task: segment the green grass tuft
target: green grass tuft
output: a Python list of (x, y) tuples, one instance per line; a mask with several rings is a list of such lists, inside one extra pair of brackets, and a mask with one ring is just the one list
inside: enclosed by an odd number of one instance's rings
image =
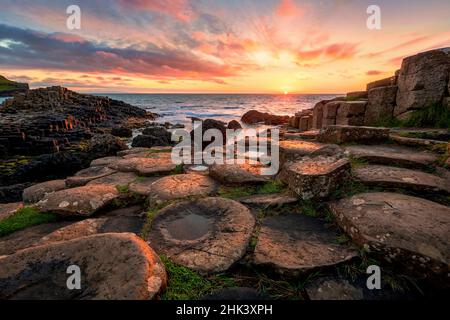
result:
[(234, 199), (245, 197), (253, 195), (258, 195), (279, 193), (284, 191), (284, 187), (282, 183), (276, 180), (271, 180), (259, 186), (221, 187), (218, 192), (218, 195), (225, 198)]
[(13, 215), (1, 221), (0, 222), (0, 237), (5, 236), (14, 232), (36, 225), (57, 221), (57, 216), (53, 214), (45, 213), (40, 213), (34, 208), (30, 207), (26, 207), (19, 210)]
[(203, 296), (210, 293), (215, 290), (230, 287), (234, 287), (235, 283), (233, 279), (222, 275), (213, 276), (206, 278), (187, 268), (174, 263), (165, 256), (161, 256), (161, 259), (165, 265), (168, 276), (168, 283), (166, 291), (162, 294), (161, 299), (166, 300), (197, 300)]
[(436, 103), (429, 106), (415, 111), (408, 120), (404, 121), (403, 126), (408, 127), (436, 128), (450, 128), (450, 109), (441, 104)]

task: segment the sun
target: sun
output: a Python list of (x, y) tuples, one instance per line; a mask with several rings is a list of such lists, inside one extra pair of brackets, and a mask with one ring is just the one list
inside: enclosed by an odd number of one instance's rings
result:
[(289, 92), (285, 90), (284, 93), (284, 95), (288, 95), (289, 93)]

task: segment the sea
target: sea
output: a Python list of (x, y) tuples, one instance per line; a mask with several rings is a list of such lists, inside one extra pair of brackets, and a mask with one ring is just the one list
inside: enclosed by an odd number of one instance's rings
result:
[[(173, 124), (183, 124), (187, 126), (191, 125), (191, 117), (206, 119), (210, 118), (227, 122), (234, 120), (240, 120), (241, 116), (246, 112), (253, 109), (263, 112), (267, 112), (279, 115), (292, 115), (299, 111), (313, 107), (319, 101), (332, 98), (337, 96), (337, 94), (289, 94), (285, 95), (269, 94), (143, 94), (113, 93), (107, 94), (99, 93), (93, 95), (105, 96), (131, 104), (159, 115), (156, 121), (162, 123), (169, 122)], [(0, 98), (0, 103), (4, 101), (7, 98)]]

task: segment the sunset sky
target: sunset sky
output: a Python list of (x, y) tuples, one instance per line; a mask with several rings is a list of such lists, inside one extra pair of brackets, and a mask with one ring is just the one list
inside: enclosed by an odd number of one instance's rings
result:
[[(0, 73), (14, 80), (30, 83), (32, 87), (63, 85), (78, 91), (91, 92), (158, 92), (283, 93), (340, 93), (364, 89), (367, 82), (390, 76), (399, 68), (403, 57), (433, 48), (450, 46), (450, 0), (374, 0), (370, 1), (344, 0), (327, 1), (309, 0), (140, 0), (40, 1), (0, 0)], [(371, 30), (366, 27), (367, 7), (374, 3), (381, 7), (382, 30)], [(81, 7), (81, 30), (69, 30), (66, 26), (66, 8), (73, 3)]]

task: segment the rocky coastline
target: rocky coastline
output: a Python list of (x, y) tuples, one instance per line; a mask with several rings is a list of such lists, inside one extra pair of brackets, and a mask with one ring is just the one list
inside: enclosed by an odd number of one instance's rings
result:
[[(262, 163), (207, 165), (203, 171), (192, 165), (176, 165), (171, 161), (172, 142), (168, 131), (173, 125), (159, 126), (152, 123), (156, 116), (120, 101), (79, 94), (60, 87), (32, 90), (15, 95), (0, 107), (0, 299), (204, 299), (234, 297), (258, 299), (355, 300), (415, 299), (442, 297), (449, 290), (450, 239), (450, 122), (433, 128), (406, 127), (402, 125), (431, 122), (429, 108), (444, 110), (440, 119), (450, 115), (450, 49), (440, 49), (406, 58), (396, 76), (368, 84), (367, 90), (320, 102), (311, 110), (304, 110), (292, 116), (277, 116), (253, 110), (242, 116), (241, 123), (273, 125), (280, 129), (280, 172), (272, 176), (262, 176)], [(66, 264), (83, 266), (86, 285), (79, 292), (66, 290)], [(366, 285), (367, 268), (374, 265), (382, 269), (381, 290), (369, 290)], [(228, 124), (208, 118), (203, 129), (215, 128), (221, 131), (242, 126), (237, 120)], [(144, 128), (141, 135), (130, 140), (131, 128)], [(386, 127), (388, 123), (403, 124), (394, 128)]]

